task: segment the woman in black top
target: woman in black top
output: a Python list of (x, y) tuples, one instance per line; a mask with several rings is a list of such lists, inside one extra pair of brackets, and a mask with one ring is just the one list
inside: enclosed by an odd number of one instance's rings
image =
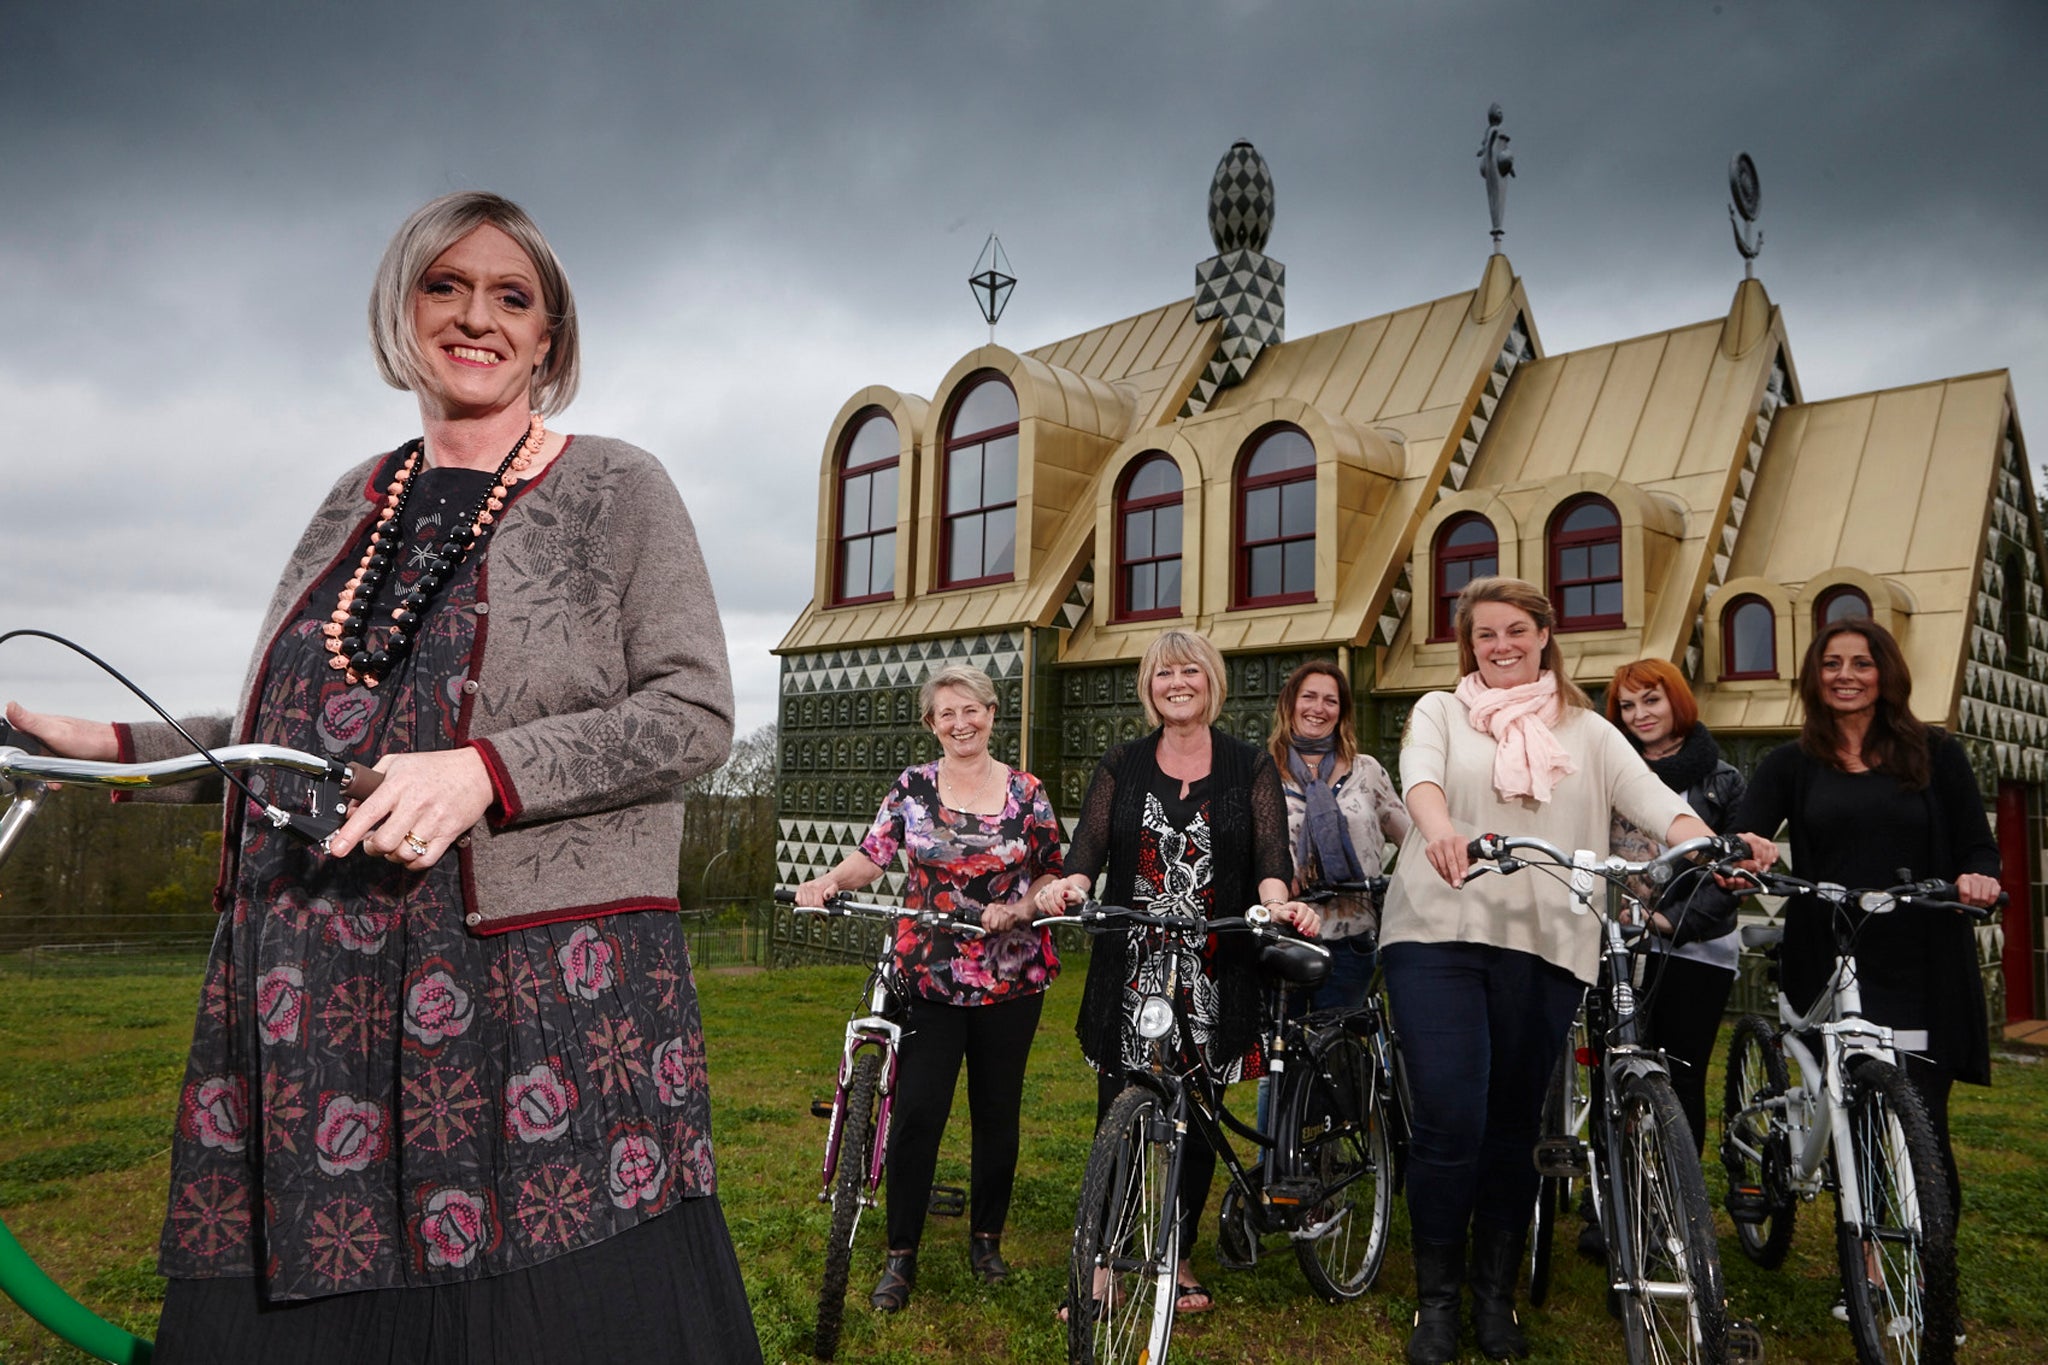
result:
[[(1065, 863), (1068, 875), (1041, 888), (1035, 903), (1047, 915), (1084, 900), (1106, 867), (1105, 901), (1160, 913), (1176, 909), (1206, 918), (1234, 916), (1261, 902), (1279, 919), (1313, 935), (1320, 923), (1316, 912), (1292, 900), (1286, 805), (1278, 772), (1267, 754), (1214, 728), (1227, 687), (1221, 656), (1205, 636), (1169, 629), (1148, 647), (1139, 669), (1141, 703), (1158, 730), (1105, 753), (1090, 784)], [(1176, 935), (1175, 948), (1199, 970), (1180, 972), (1181, 990), (1193, 1038), (1213, 1074), (1228, 1082), (1261, 1075), (1256, 954), (1248, 935)], [(1147, 983), (1164, 974), (1163, 953), (1140, 958), (1129, 951), (1141, 936), (1099, 938), (1091, 955), (1077, 1031), (1085, 1056), (1099, 1073), (1098, 1123), (1125, 1085), (1125, 1071), (1146, 1066), (1145, 1046), (1130, 1026)], [(1178, 1313), (1206, 1312), (1214, 1301), (1194, 1278), (1188, 1261), (1215, 1167), (1215, 1153), (1193, 1132), (1182, 1156)]]
[[(1821, 628), (1806, 654), (1798, 681), (1806, 719), (1800, 738), (1771, 752), (1758, 767), (1732, 821), (1735, 828), (1772, 830), (1789, 821), (1792, 858), (1801, 877), (1857, 888), (1891, 887), (1907, 877), (1954, 880), (1965, 903), (1988, 907), (1999, 897), (1999, 853), (1967, 755), (1953, 736), (1918, 721), (1910, 712), (1911, 678), (1898, 644), (1884, 628), (1865, 618), (1844, 618)], [(1960, 1187), (1948, 1136), (1948, 1097), (1954, 1080), (1990, 1084), (1985, 1002), (1972, 927), (1960, 913), (1908, 908), (1877, 916), (1855, 915), (1858, 979), (1866, 1017), (1890, 1027), (1936, 1129), (1947, 1171), (1952, 1207), (1960, 1212)], [(1834, 969), (1835, 945), (1829, 908), (1798, 897), (1787, 906), (1781, 964), (1784, 989), (1797, 1009), (1809, 1008)]]

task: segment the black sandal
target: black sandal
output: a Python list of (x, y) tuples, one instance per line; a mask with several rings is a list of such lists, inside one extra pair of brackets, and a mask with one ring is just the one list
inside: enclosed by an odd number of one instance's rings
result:
[(970, 1266), (974, 1275), (984, 1283), (992, 1286), (1002, 1284), (1010, 1275), (1010, 1268), (1001, 1256), (999, 1246), (1000, 1234), (973, 1234), (970, 1239)]
[(882, 1274), (870, 1296), (871, 1307), (888, 1314), (904, 1309), (910, 1300), (916, 1277), (916, 1251), (892, 1251), (887, 1254)]

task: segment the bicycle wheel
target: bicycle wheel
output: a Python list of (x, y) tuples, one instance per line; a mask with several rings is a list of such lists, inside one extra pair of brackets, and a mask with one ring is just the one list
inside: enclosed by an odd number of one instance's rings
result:
[(870, 1047), (857, 1056), (845, 1094), (845, 1110), (831, 1194), (831, 1223), (826, 1244), (824, 1273), (818, 1297), (813, 1353), (817, 1360), (833, 1360), (842, 1330), (844, 1303), (856, 1233), (862, 1210), (873, 1145), (881, 1055)]
[(1784, 1127), (1758, 1106), (1787, 1094), (1790, 1079), (1783, 1051), (1771, 1023), (1759, 1014), (1740, 1017), (1731, 1040), (1725, 1075), (1722, 1154), (1729, 1190), (1729, 1210), (1743, 1255), (1762, 1268), (1775, 1269), (1783, 1263), (1794, 1238), (1797, 1203), (1789, 1184), (1790, 1150)]
[(1168, 1185), (1176, 1138), (1157, 1095), (1135, 1085), (1119, 1094), (1098, 1130), (1084, 1172), (1069, 1269), (1068, 1356), (1077, 1365), (1132, 1365), (1165, 1361), (1175, 1308), (1178, 1225), (1175, 1191)]
[[(1954, 1358), (1957, 1320), (1957, 1284), (1953, 1226), (1944, 1168), (1935, 1136), (1917, 1091), (1896, 1066), (1865, 1057), (1851, 1064), (1846, 1105), (1851, 1150), (1837, 1153), (1837, 1244), (1850, 1328), (1859, 1360), (1866, 1363), (1947, 1362)], [(1861, 1225), (1850, 1223), (1842, 1201), (1852, 1181), (1862, 1207)]]
[(1727, 1322), (1725, 1294), (1711, 1211), (1690, 1127), (1667, 1077), (1652, 1073), (1628, 1079), (1608, 1141), (1617, 1198), (1609, 1212), (1609, 1254), (1613, 1280), (1621, 1289), (1620, 1299), (1629, 1360), (1635, 1365), (1651, 1362), (1720, 1362), (1727, 1358)]
[(1312, 1070), (1300, 1072), (1279, 1139), (1285, 1145), (1299, 1144), (1301, 1174), (1329, 1192), (1309, 1214), (1305, 1227), (1317, 1230), (1317, 1236), (1294, 1241), (1297, 1256), (1309, 1285), (1328, 1302), (1341, 1303), (1360, 1297), (1375, 1280), (1386, 1252), (1392, 1218), (1393, 1168), (1387, 1119), (1375, 1080), (1378, 1071), (1369, 1050), (1355, 1035), (1339, 1029), (1315, 1056)]

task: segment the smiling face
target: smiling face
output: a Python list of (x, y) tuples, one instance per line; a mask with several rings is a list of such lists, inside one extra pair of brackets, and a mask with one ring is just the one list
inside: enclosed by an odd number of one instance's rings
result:
[(1544, 653), (1550, 636), (1529, 613), (1504, 602), (1477, 602), (1471, 612), (1471, 643), (1480, 678), (1488, 687), (1503, 688), (1533, 683), (1540, 678)]
[(1290, 719), (1294, 736), (1299, 739), (1320, 740), (1331, 734), (1341, 718), (1341, 702), (1336, 681), (1325, 673), (1311, 673), (1304, 677), (1295, 698)]
[(1637, 690), (1623, 688), (1618, 692), (1617, 713), (1621, 724), (1644, 750), (1652, 752), (1671, 739), (1676, 720), (1669, 699), (1660, 687), (1648, 687)]
[(531, 258), (504, 232), (488, 223), (465, 235), (437, 257), (424, 273), (413, 296), (412, 323), (425, 362), (418, 391), (423, 405), (442, 418), (480, 418), (513, 409), (527, 411), (533, 377), (551, 347), (546, 311)]
[(1839, 717), (1870, 711), (1879, 701), (1881, 679), (1878, 665), (1867, 638), (1863, 634), (1845, 631), (1827, 639), (1819, 661), (1820, 693), (1823, 702)]
[(941, 686), (933, 693), (931, 713), (926, 723), (940, 741), (947, 756), (956, 760), (979, 760), (985, 753), (995, 717), (995, 708), (980, 701), (963, 689), (950, 686)]
[(1183, 663), (1162, 662), (1154, 671), (1148, 681), (1154, 710), (1163, 724), (1170, 726), (1207, 724), (1210, 686), (1206, 671), (1200, 663), (1191, 660)]

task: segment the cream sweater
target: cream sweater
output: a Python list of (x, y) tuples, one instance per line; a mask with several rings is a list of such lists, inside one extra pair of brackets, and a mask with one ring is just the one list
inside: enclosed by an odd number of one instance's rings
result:
[[(1450, 692), (1422, 696), (1410, 714), (1399, 761), (1404, 794), (1427, 782), (1443, 790), (1455, 829), (1467, 838), (1489, 833), (1540, 837), (1565, 850), (1608, 851), (1613, 810), (1661, 837), (1678, 816), (1692, 813), (1683, 798), (1655, 776), (1620, 733), (1595, 712), (1570, 707), (1554, 732), (1579, 769), (1561, 780), (1550, 803), (1501, 799), (1491, 781), (1496, 742), (1470, 725), (1467, 708)], [(1487, 876), (1460, 891), (1445, 884), (1426, 858), (1419, 825), (1405, 837), (1383, 915), (1381, 946), (1402, 942), (1467, 942), (1530, 952), (1562, 967), (1589, 985), (1596, 980), (1599, 945), (1597, 918), (1573, 914), (1568, 891), (1535, 868), (1507, 876)]]

